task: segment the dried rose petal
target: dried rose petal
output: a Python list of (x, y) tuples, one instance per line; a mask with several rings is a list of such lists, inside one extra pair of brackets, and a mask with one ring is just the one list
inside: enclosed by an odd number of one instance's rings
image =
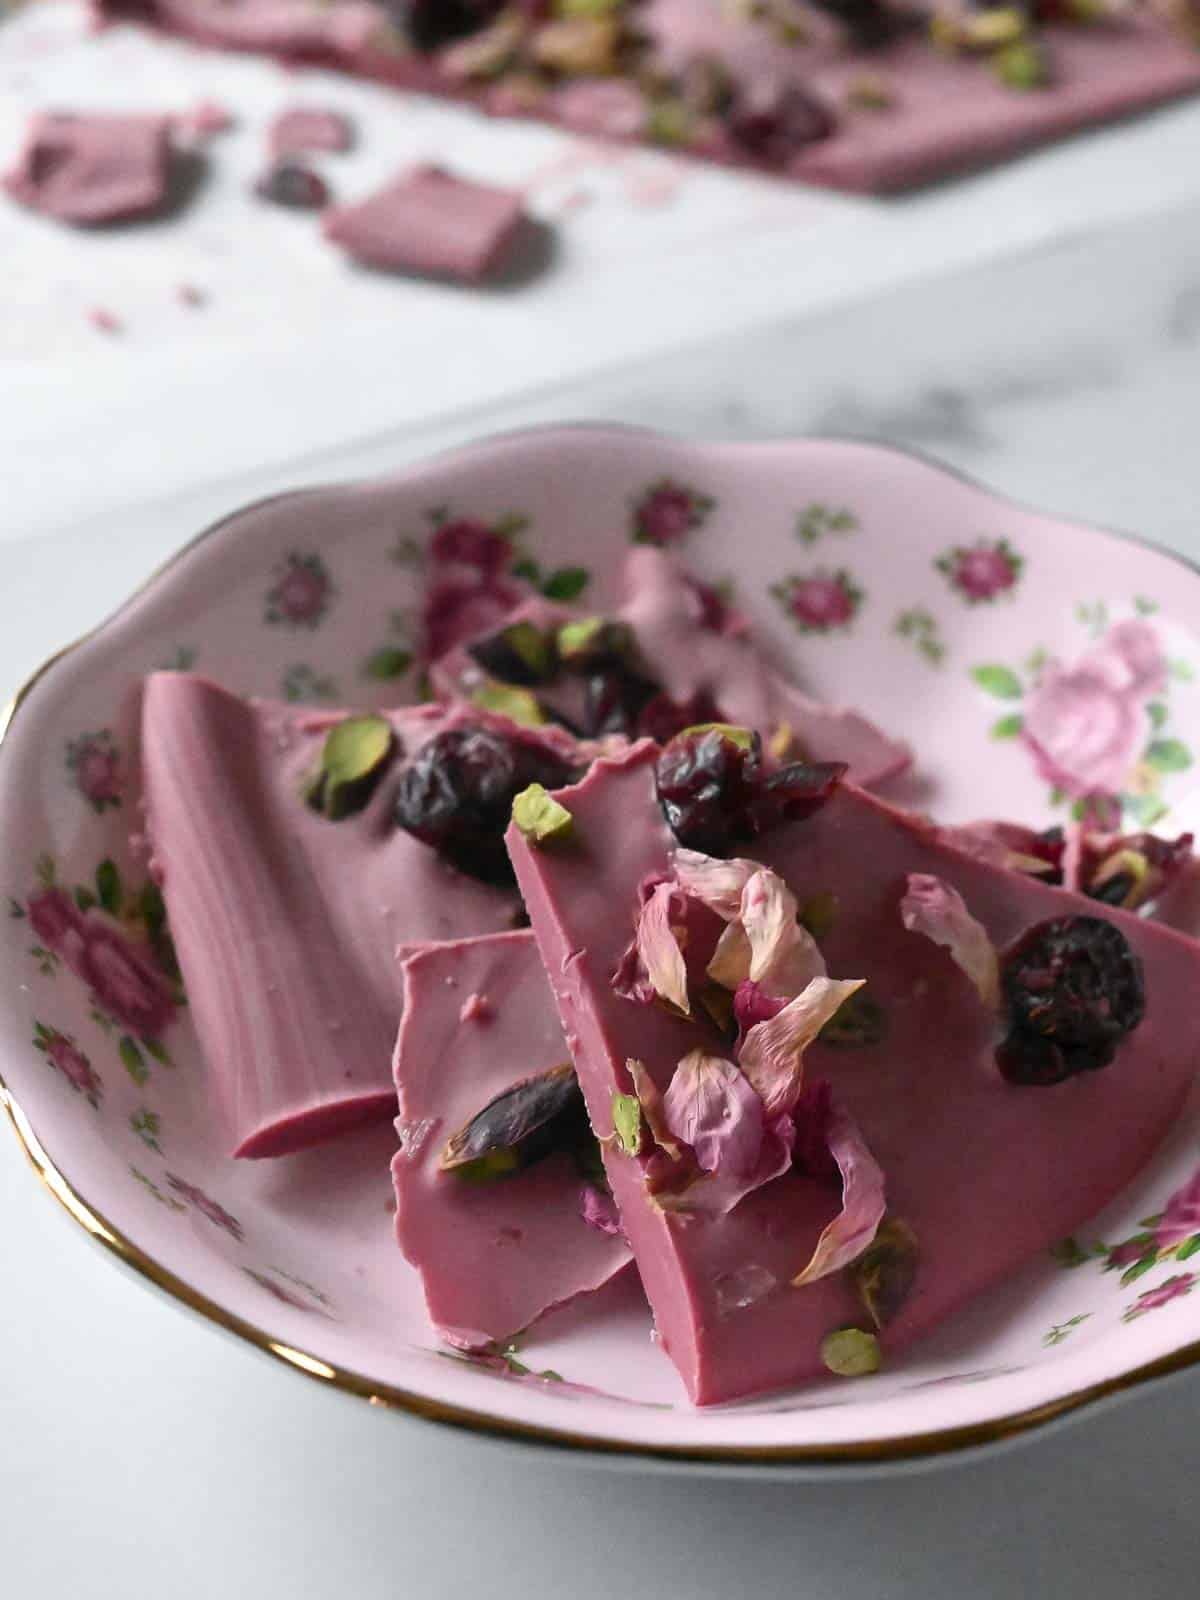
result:
[(970, 913), (958, 892), (939, 878), (925, 874), (909, 874), (907, 890), (901, 901), (901, 919), (908, 930), (923, 935), (948, 950), (953, 959), (974, 985), (983, 1004), (990, 1009), (998, 1007), (1000, 996), (999, 963), (996, 951), (986, 930)]
[(697, 1049), (688, 1053), (678, 1065), (662, 1102), (670, 1131), (693, 1150), (698, 1164), (704, 1172), (728, 1171), (734, 1177), (744, 1177), (754, 1171), (762, 1144), (764, 1127), (763, 1104), (749, 1083), (732, 1062)]
[(802, 993), (789, 1002), (775, 1017), (751, 1027), (739, 1048), (739, 1066), (762, 1098), (768, 1117), (792, 1110), (803, 1086), (803, 1052), (847, 998), (861, 988), (864, 980), (835, 980), (819, 977), (813, 979)]
[(829, 1127), (829, 1147), (842, 1176), (843, 1190), (842, 1210), (823, 1231), (808, 1263), (792, 1281), (794, 1287), (802, 1287), (844, 1267), (857, 1259), (873, 1241), (886, 1210), (883, 1173), (871, 1154), (856, 1124), (845, 1110), (835, 1106)]

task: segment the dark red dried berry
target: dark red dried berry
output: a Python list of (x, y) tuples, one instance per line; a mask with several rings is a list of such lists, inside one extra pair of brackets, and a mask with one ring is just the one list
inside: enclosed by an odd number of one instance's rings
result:
[(583, 728), (587, 736), (598, 737), (608, 734), (635, 736), (642, 711), (659, 692), (658, 684), (623, 665), (615, 665), (605, 670), (589, 674), (585, 681), (584, 692)]
[(662, 750), (656, 765), (656, 783), (659, 802), (669, 826), (681, 845), (715, 856), (723, 856), (753, 839), (758, 831), (754, 808), (760, 785), (761, 742), (756, 734), (746, 747), (714, 728), (705, 732), (676, 737)]
[(275, 162), (255, 183), (254, 192), (260, 199), (292, 209), (318, 209), (327, 205), (330, 199), (330, 188), (317, 173), (293, 160)]
[(467, 727), (443, 731), (423, 746), (401, 776), (394, 811), (395, 822), (468, 875), (497, 886), (508, 886), (515, 880), (503, 840), (515, 796), (533, 782), (550, 789), (560, 787), (573, 777), (565, 762), (542, 745), (484, 729)]
[(783, 767), (766, 778), (755, 803), (755, 815), (759, 831), (766, 831), (782, 823), (801, 820), (811, 815), (828, 800), (848, 769), (847, 764), (838, 762), (815, 763), (797, 762)]
[(664, 693), (656, 694), (643, 708), (638, 718), (637, 731), (639, 735), (651, 738), (661, 744), (665, 744), (688, 728), (708, 723), (727, 721), (708, 690), (702, 690), (685, 701), (675, 701)]
[(470, 35), (487, 25), (502, 8), (503, 0), (386, 0), (385, 10), (393, 16), (416, 50), (423, 53), (431, 52), (456, 39)]
[(1028, 931), (1003, 957), (1002, 984), (1008, 1011), (1009, 1033), (995, 1053), (1000, 1070), (1011, 1082), (1030, 1085), (1051, 1085), (1082, 1071), (1096, 1070), (1110, 1064), (1122, 1040), (1140, 1024), (1146, 1007), (1142, 964), (1118, 926), (1102, 917), (1074, 916), (1041, 923)]
[(827, 138), (835, 129), (834, 117), (823, 104), (799, 85), (771, 86), (751, 90), (747, 96), (736, 101), (725, 122), (731, 141), (750, 159), (771, 167), (784, 167), (803, 147)]

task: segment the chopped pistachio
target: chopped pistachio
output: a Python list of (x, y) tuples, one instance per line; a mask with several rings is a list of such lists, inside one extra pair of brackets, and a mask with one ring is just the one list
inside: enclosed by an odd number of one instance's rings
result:
[(1025, 12), (1016, 6), (1000, 6), (968, 14), (960, 22), (962, 41), (970, 48), (987, 51), (1012, 44), (1025, 36), (1028, 24)]
[(632, 1156), (638, 1153), (641, 1143), (641, 1106), (636, 1096), (614, 1091), (612, 1098), (612, 1114), (614, 1133), (618, 1146), (624, 1154)]
[(554, 639), (529, 619), (507, 625), (486, 639), (479, 640), (468, 646), (468, 651), (479, 666), (492, 676), (506, 683), (526, 687), (545, 682), (552, 677), (556, 666)]
[(439, 1168), (469, 1182), (486, 1182), (512, 1174), (555, 1152), (573, 1150), (589, 1133), (583, 1099), (572, 1065), (567, 1063), (525, 1080), (496, 1096), (444, 1145), (439, 1158)]
[(1020, 41), (998, 50), (991, 58), (992, 67), (1002, 83), (1016, 91), (1025, 92), (1049, 86), (1051, 76), (1048, 59), (1044, 50), (1035, 41)]
[(574, 819), (570, 811), (555, 800), (540, 783), (532, 783), (514, 798), (512, 809), (512, 819), (524, 837), (536, 845), (565, 840), (572, 832)]
[(471, 696), (472, 703), (485, 710), (506, 716), (515, 723), (532, 727), (544, 725), (546, 718), (538, 700), (529, 690), (501, 684), (487, 684), (474, 691)]
[(647, 137), (657, 143), (671, 146), (684, 144), (690, 139), (693, 129), (691, 112), (681, 99), (673, 97), (665, 97), (654, 100), (650, 105), (647, 123)]
[(699, 991), (697, 997), (700, 1005), (721, 1034), (731, 1039), (735, 1038), (737, 1030), (733, 1006), (734, 996), (729, 990), (714, 982), (705, 984)]
[(823, 1045), (841, 1048), (862, 1048), (880, 1043), (887, 1033), (886, 1012), (863, 990), (859, 990), (844, 1001), (834, 1016), (825, 1024), (819, 1035), (819, 1042)]
[(877, 1329), (891, 1321), (907, 1300), (916, 1277), (919, 1255), (918, 1241), (914, 1232), (902, 1219), (887, 1219), (878, 1229), (872, 1242), (850, 1268), (859, 1297)]
[(633, 654), (634, 636), (628, 624), (596, 616), (565, 623), (558, 632), (557, 647), (559, 657), (566, 670), (589, 673), (594, 668), (627, 660)]
[(701, 735), (715, 731), (744, 751), (754, 747), (755, 736), (752, 730), (741, 726), (718, 722), (707, 722), (693, 725), (683, 729), (677, 737), (683, 738)]
[(838, 905), (837, 897), (831, 891), (825, 891), (809, 898), (799, 907), (798, 920), (814, 938), (819, 940), (827, 935), (832, 929), (836, 920)]
[(782, 721), (773, 728), (767, 742), (768, 751), (777, 761), (784, 762), (793, 754), (795, 744), (795, 735), (790, 723)]
[(612, 15), (575, 17), (550, 22), (539, 28), (533, 36), (531, 51), (533, 59), (539, 66), (571, 76), (607, 75), (616, 69), (621, 30), (619, 19)]
[(1128, 909), (1136, 909), (1146, 897), (1150, 870), (1149, 862), (1144, 853), (1131, 849), (1123, 849), (1115, 852), (1102, 862), (1088, 887), (1088, 894), (1093, 898)]
[(822, 1362), (830, 1372), (843, 1377), (857, 1377), (877, 1372), (881, 1363), (881, 1351), (876, 1337), (871, 1333), (848, 1327), (831, 1332), (822, 1342), (820, 1349)]
[(846, 89), (846, 100), (854, 109), (877, 111), (889, 110), (895, 103), (895, 92), (888, 80), (880, 74), (863, 73), (850, 80)]
[(626, 0), (554, 0), (553, 8), (555, 15), (563, 18), (596, 17), (604, 17), (621, 10)]
[(381, 716), (366, 715), (344, 719), (330, 730), (325, 739), (318, 764), (303, 792), (307, 803), (331, 820), (340, 820), (365, 807), (396, 749), (395, 735), (389, 722)]

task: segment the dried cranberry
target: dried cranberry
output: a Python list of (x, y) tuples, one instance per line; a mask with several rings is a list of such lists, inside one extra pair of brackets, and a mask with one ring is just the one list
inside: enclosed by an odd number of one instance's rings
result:
[(329, 187), (320, 176), (309, 168), (293, 160), (277, 162), (255, 182), (254, 191), (260, 199), (292, 209), (319, 209), (328, 204), (330, 197)]
[(753, 807), (759, 791), (762, 743), (756, 734), (746, 747), (715, 728), (702, 733), (675, 737), (661, 752), (655, 769), (658, 800), (667, 821), (680, 844), (716, 857), (754, 838), (758, 830)]
[(1140, 1024), (1146, 1008), (1142, 964), (1117, 925), (1100, 917), (1074, 916), (1041, 923), (1028, 931), (1005, 955), (1002, 970), (1003, 993), (1008, 1009), (1009, 1033), (997, 1050), (997, 1062), (1004, 1075), (1015, 1084), (1053, 1085), (1078, 1072), (1100, 1069), (1111, 1062), (1121, 1041)]
[(812, 763), (796, 762), (788, 765), (771, 774), (764, 782), (755, 804), (755, 815), (759, 831), (766, 831), (782, 823), (801, 820), (811, 815), (828, 800), (848, 769), (847, 764), (839, 762)]
[(897, 19), (880, 0), (815, 0), (816, 4), (843, 25), (849, 34), (851, 44), (858, 49), (876, 49), (892, 40), (896, 33)]
[(664, 693), (656, 694), (641, 711), (637, 725), (637, 733), (664, 744), (689, 727), (726, 720), (711, 694), (706, 690), (702, 690), (683, 702), (673, 700)]
[(752, 89), (745, 98), (737, 101), (726, 119), (727, 130), (734, 144), (747, 156), (767, 166), (782, 167), (803, 147), (828, 137), (835, 129), (834, 119), (826, 107), (803, 88), (793, 85)]
[(548, 788), (561, 787), (573, 774), (559, 757), (542, 746), (485, 729), (467, 727), (443, 731), (424, 745), (401, 776), (394, 812), (396, 824), (436, 850), (463, 873), (501, 887), (513, 883), (513, 874), (503, 840), (515, 796), (534, 781)]
[(607, 734), (635, 735), (639, 718), (644, 708), (659, 692), (658, 684), (623, 665), (615, 665), (605, 670), (589, 674), (584, 683), (583, 727), (587, 735), (597, 737)]
[(487, 25), (502, 8), (502, 0), (387, 0), (386, 8), (396, 19), (416, 50), (423, 53), (429, 53), (454, 40), (470, 35)]

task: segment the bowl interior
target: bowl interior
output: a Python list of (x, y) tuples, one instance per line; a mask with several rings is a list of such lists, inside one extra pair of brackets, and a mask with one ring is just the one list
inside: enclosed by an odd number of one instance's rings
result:
[[(441, 1350), (425, 1318), (418, 1282), (393, 1245), (389, 1125), (286, 1160), (235, 1163), (208, 1099), (204, 1068), (186, 1014), (152, 1050), (124, 1026), (140, 961), (155, 959), (156, 918), (138, 851), (137, 710), (140, 677), (156, 667), (193, 667), (240, 691), (322, 704), (393, 705), (416, 696), (411, 647), (426, 544), (439, 520), (467, 518), (504, 529), (548, 593), (576, 593), (599, 609), (616, 598), (620, 558), (634, 537), (678, 544), (699, 576), (731, 586), (738, 605), (794, 676), (822, 698), (860, 707), (917, 748), (918, 772), (893, 797), (951, 820), (1001, 814), (1049, 825), (1070, 813), (1021, 736), (1024, 717), (1039, 714), (1052, 664), (1094, 659), (1114, 625), (1139, 619), (1167, 662), (1166, 688), (1137, 709), (1145, 733), (1112, 795), (1128, 825), (1186, 823), (1194, 765), (1188, 730), (1200, 726), (1200, 577), (1175, 559), (1144, 546), (1017, 508), (937, 468), (879, 447), (823, 441), (747, 446), (691, 445), (620, 430), (573, 429), (501, 439), (379, 483), (286, 496), (242, 512), (189, 548), (117, 616), (43, 675), (15, 713), (0, 761), (4, 919), (0, 923), (0, 1069), (22, 1125), (41, 1146), (81, 1219), (170, 1287), (304, 1370), (398, 1403), (591, 1443), (710, 1454), (865, 1455), (920, 1448), (934, 1435), (988, 1436), (1015, 1416), (1131, 1375), (1200, 1339), (1200, 1301), (1188, 1260), (1200, 1232), (1172, 1239), (1154, 1222), (1200, 1161), (1200, 1101), (1194, 1101), (1152, 1166), (1077, 1240), (1029, 1267), (868, 1382), (831, 1382), (708, 1412), (692, 1411), (651, 1333), (633, 1274), (541, 1323), (514, 1354), (480, 1364)], [(94, 944), (88, 983), (62, 961), (52, 920), (56, 888), (83, 906)]]

